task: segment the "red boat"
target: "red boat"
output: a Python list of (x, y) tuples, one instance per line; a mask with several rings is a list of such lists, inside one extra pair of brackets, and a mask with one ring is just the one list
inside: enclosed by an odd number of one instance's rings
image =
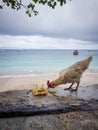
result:
[(73, 55), (78, 55), (80, 53), (76, 50), (74, 50), (73, 53)]

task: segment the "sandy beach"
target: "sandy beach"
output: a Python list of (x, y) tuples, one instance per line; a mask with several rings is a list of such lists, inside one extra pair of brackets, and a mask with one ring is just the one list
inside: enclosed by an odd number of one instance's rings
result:
[[(48, 74), (36, 76), (22, 77), (14, 77), (0, 78), (0, 92), (2, 92), (10, 90), (15, 90), (32, 89), (37, 83), (40, 87), (43, 83), (46, 87), (47, 86), (46, 83), (48, 79), (51, 81), (58, 77), (58, 76), (57, 72), (56, 74)], [(80, 86), (87, 86), (91, 85), (89, 86), (93, 85), (91, 86), (96, 85), (98, 85), (98, 73), (84, 73), (81, 79)], [(68, 86), (68, 84), (64, 85), (61, 86), (64, 87), (64, 88)]]

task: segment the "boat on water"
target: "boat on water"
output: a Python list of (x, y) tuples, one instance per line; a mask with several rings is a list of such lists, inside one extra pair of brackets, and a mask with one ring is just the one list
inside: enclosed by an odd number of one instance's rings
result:
[(76, 50), (74, 50), (73, 53), (73, 55), (79, 55), (79, 52)]

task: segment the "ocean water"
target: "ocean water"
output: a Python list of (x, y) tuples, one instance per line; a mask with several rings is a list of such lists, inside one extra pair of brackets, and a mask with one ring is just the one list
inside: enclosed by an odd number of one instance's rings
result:
[(3, 50), (0, 50), (0, 78), (4, 77), (17, 76), (32, 76), (49, 73), (51, 74), (54, 73), (59, 72), (63, 69), (70, 66), (71, 65), (80, 60), (82, 60), (88, 57), (89, 56), (93, 56), (93, 60), (90, 65), (88, 70), (92, 73), (93, 71), (94, 73), (97, 72), (98, 74), (98, 50), (79, 50), (79, 55), (75, 56), (73, 54), (73, 50), (29, 50), (14, 50), (7, 49)]

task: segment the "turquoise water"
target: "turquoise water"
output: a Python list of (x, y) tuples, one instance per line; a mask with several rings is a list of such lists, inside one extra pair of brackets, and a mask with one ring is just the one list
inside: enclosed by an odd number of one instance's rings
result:
[(73, 50), (0, 50), (0, 77), (18, 75), (27, 75), (49, 73), (53, 73), (58, 72), (67, 67), (80, 60), (87, 58), (87, 57), (92, 55), (93, 56), (93, 60), (89, 68), (90, 72), (98, 72), (98, 49), (97, 51), (91, 50), (93, 51), (83, 50), (79, 51), (79, 55), (75, 56), (73, 54)]

